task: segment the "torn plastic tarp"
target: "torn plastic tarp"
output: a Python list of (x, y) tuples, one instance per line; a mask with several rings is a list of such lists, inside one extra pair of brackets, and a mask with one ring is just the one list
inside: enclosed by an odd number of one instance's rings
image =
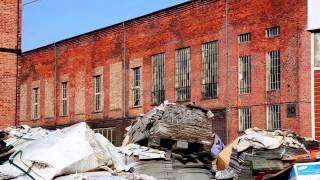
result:
[[(60, 130), (57, 130), (49, 134), (48, 136), (40, 138), (19, 149), (16, 153), (11, 156), (12, 162), (13, 163), (7, 162), (0, 166), (0, 177), (20, 177), (17, 179), (23, 179), (32, 177), (35, 179), (51, 179), (56, 176), (66, 174), (70, 174), (89, 171), (106, 164), (111, 158), (109, 151), (102, 147), (100, 142), (96, 140), (95, 132), (88, 127), (86, 123), (80, 123)], [(21, 171), (29, 172), (29, 177)], [(11, 163), (17, 164), (15, 166)], [(20, 167), (20, 169), (16, 167)]]

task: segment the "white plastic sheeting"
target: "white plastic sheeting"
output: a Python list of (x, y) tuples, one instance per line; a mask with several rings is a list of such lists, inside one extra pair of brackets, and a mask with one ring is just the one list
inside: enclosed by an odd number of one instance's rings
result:
[[(111, 158), (109, 151), (102, 146), (102, 142), (97, 140), (95, 134), (92, 129), (89, 128), (86, 123), (80, 123), (69, 127), (55, 131), (46, 136), (42, 137), (31, 142), (24, 146), (17, 148), (22, 152), (21, 155), (17, 155), (13, 162), (25, 171), (28, 171), (31, 166), (32, 168), (29, 174), (36, 179), (51, 179), (56, 176), (66, 174), (70, 174), (92, 170), (100, 166), (107, 164)], [(0, 177), (20, 177), (17, 179), (29, 179), (29, 177), (23, 174), (21, 170), (12, 165), (8, 162), (0, 166)], [(40, 167), (34, 166), (35, 162), (44, 166)], [(14, 153), (11, 158), (15, 155)]]

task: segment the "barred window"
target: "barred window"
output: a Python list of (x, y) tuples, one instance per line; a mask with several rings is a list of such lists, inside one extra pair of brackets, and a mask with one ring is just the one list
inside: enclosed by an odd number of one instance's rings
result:
[(96, 133), (99, 133), (109, 140), (112, 144), (116, 144), (116, 132), (114, 127), (110, 127), (112, 128), (102, 128), (94, 129), (95, 134)]
[(268, 53), (267, 58), (267, 65), (268, 85), (268, 89), (269, 91), (276, 90), (280, 89), (280, 51), (278, 50), (274, 51), (272, 51)]
[(94, 111), (96, 112), (101, 111), (101, 91), (102, 93), (101, 88), (101, 75), (96, 75), (98, 76), (94, 76)]
[(240, 43), (244, 43), (252, 41), (251, 40), (251, 33), (244, 33), (246, 34), (242, 34), (238, 35), (238, 42)]
[(190, 48), (183, 48), (185, 49), (181, 49), (177, 50), (176, 55), (176, 100), (178, 101), (182, 101), (189, 100), (190, 98)]
[(239, 130), (242, 131), (243, 131), (247, 129), (251, 128), (251, 109), (247, 107), (243, 108), (239, 108)]
[(63, 82), (62, 85), (62, 114), (63, 116), (67, 116), (68, 112), (68, 95), (67, 95), (68, 93), (67, 86), (68, 88), (67, 83), (68, 82)]
[(269, 105), (267, 108), (267, 113), (268, 125), (268, 129), (277, 129), (281, 128), (280, 115), (280, 105)]
[(274, 37), (279, 35), (280, 33), (280, 27), (278, 26), (274, 27), (268, 28), (266, 30), (266, 34), (268, 38)]
[(202, 44), (202, 97), (205, 98), (213, 98), (217, 97), (218, 93), (218, 42), (216, 41), (214, 42), (213, 42)]
[(163, 102), (164, 102), (165, 96), (165, 87), (164, 80), (165, 72), (164, 68), (165, 58), (165, 54), (163, 53), (161, 54), (160, 54), (152, 56), (152, 100), (153, 104), (159, 104)]
[(131, 69), (133, 70), (133, 85), (132, 89), (133, 97), (133, 106), (139, 106), (141, 102), (140, 101), (140, 67), (135, 68)]
[(251, 92), (251, 56), (242, 56), (241, 58), (240, 56), (239, 69), (239, 94), (247, 94)]
[(37, 87), (38, 88), (33, 88), (33, 113), (32, 118), (35, 119), (39, 119), (40, 104), (39, 101), (39, 88)]

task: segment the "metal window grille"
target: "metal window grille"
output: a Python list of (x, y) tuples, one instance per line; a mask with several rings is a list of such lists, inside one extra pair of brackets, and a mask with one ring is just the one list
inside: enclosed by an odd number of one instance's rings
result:
[(245, 108), (239, 108), (239, 130), (242, 131), (246, 130), (247, 129), (251, 128), (251, 109), (247, 107)]
[(33, 119), (38, 119), (39, 117), (40, 104), (39, 103), (39, 88), (33, 88)]
[(280, 105), (270, 105), (267, 107), (267, 111), (268, 127), (270, 129), (277, 129), (281, 128), (280, 115)]
[(274, 51), (272, 51), (268, 53), (267, 58), (268, 82), (268, 89), (269, 91), (273, 90), (277, 90), (280, 89), (280, 51), (278, 50)]
[(62, 85), (62, 115), (65, 116), (67, 115), (68, 111), (68, 101), (67, 86), (67, 82), (63, 82)]
[(164, 102), (165, 96), (164, 74), (165, 72), (164, 68), (165, 58), (165, 54), (163, 53), (161, 54), (160, 54), (152, 56), (152, 98), (153, 104), (159, 104), (163, 102)]
[(242, 56), (241, 58), (240, 56), (239, 69), (239, 94), (247, 94), (251, 92), (251, 56)]
[(252, 41), (251, 40), (251, 33), (244, 33), (246, 34), (242, 34), (238, 35), (238, 42), (240, 43), (244, 43)]
[(185, 49), (181, 49), (177, 50), (176, 55), (176, 100), (178, 101), (182, 101), (189, 100), (190, 98), (190, 48), (183, 48)]
[(135, 68), (131, 69), (133, 70), (133, 90), (132, 88), (133, 96), (133, 106), (139, 106), (141, 102), (140, 97), (140, 77), (141, 73), (140, 71), (140, 67)]
[(214, 42), (213, 42), (202, 44), (202, 97), (205, 98), (213, 98), (217, 97), (218, 93), (218, 42), (216, 41)]
[(95, 76), (94, 79), (94, 111), (101, 111), (101, 75), (97, 75), (99, 76)]
[(266, 30), (267, 37), (269, 38), (277, 36), (280, 34), (280, 27), (278, 26), (274, 27), (268, 28)]
[(94, 129), (95, 134), (96, 133), (99, 133), (109, 140), (112, 144), (116, 144), (116, 132), (114, 127), (110, 128), (102, 128)]

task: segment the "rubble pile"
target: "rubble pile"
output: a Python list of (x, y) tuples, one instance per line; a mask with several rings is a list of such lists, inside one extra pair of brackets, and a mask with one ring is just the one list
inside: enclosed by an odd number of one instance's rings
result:
[(136, 123), (130, 129), (121, 147), (116, 147), (102, 135), (94, 132), (86, 123), (79, 123), (69, 127), (52, 131), (40, 128), (31, 128), (28, 126), (23, 126), (7, 129), (1, 133), (0, 166), (0, 179), (60, 179), (64, 180), (73, 179), (90, 179), (94, 178), (111, 179), (130, 179), (153, 180), (157, 178), (168, 178), (175, 179), (186, 175), (192, 179), (199, 177), (203, 177), (199, 179), (211, 179), (211, 174), (210, 170), (211, 162), (210, 150), (211, 140), (211, 122), (213, 115), (211, 112), (191, 105), (185, 106), (165, 103), (154, 109), (143, 117), (138, 118)]
[(209, 149), (212, 142), (211, 134), (212, 136), (212, 120), (213, 116), (212, 112), (196, 106), (192, 105), (180, 105), (165, 103), (155, 108), (142, 117), (138, 119), (136, 123), (130, 128), (124, 141), (124, 145), (132, 143), (136, 143), (151, 146), (161, 146), (161, 141), (165, 142), (166, 140), (181, 141), (185, 141), (189, 143), (196, 143), (205, 146), (203, 147)]
[[(212, 158), (211, 159), (210, 150), (212, 143), (212, 121), (214, 116), (212, 112), (208, 110), (192, 105), (181, 105), (165, 103), (150, 111), (142, 117), (139, 117), (134, 125), (130, 127), (122, 145), (135, 149), (137, 144), (154, 148), (166, 153), (152, 154), (146, 153), (148, 157), (142, 157), (138, 155), (139, 159), (135, 158), (135, 156), (130, 156), (132, 153), (126, 153), (129, 151), (121, 151), (127, 156), (125, 156), (127, 164), (131, 172), (144, 173), (151, 175), (158, 178), (173, 179), (184, 177), (183, 179), (211, 179), (212, 175), (210, 171)], [(129, 145), (134, 143), (136, 145)]]
[(290, 162), (285, 161), (286, 158), (298, 155), (306, 154), (309, 152), (302, 143), (297, 139), (302, 139), (293, 132), (289, 130), (279, 130), (271, 131), (256, 129), (249, 129), (244, 132), (244, 135), (240, 136), (236, 141), (233, 146), (231, 155), (229, 165), (225, 170), (217, 172), (216, 177), (218, 179), (227, 179), (231, 178), (236, 179), (253, 179), (261, 173), (266, 173), (270, 174), (275, 173), (282, 170), (291, 165)]

